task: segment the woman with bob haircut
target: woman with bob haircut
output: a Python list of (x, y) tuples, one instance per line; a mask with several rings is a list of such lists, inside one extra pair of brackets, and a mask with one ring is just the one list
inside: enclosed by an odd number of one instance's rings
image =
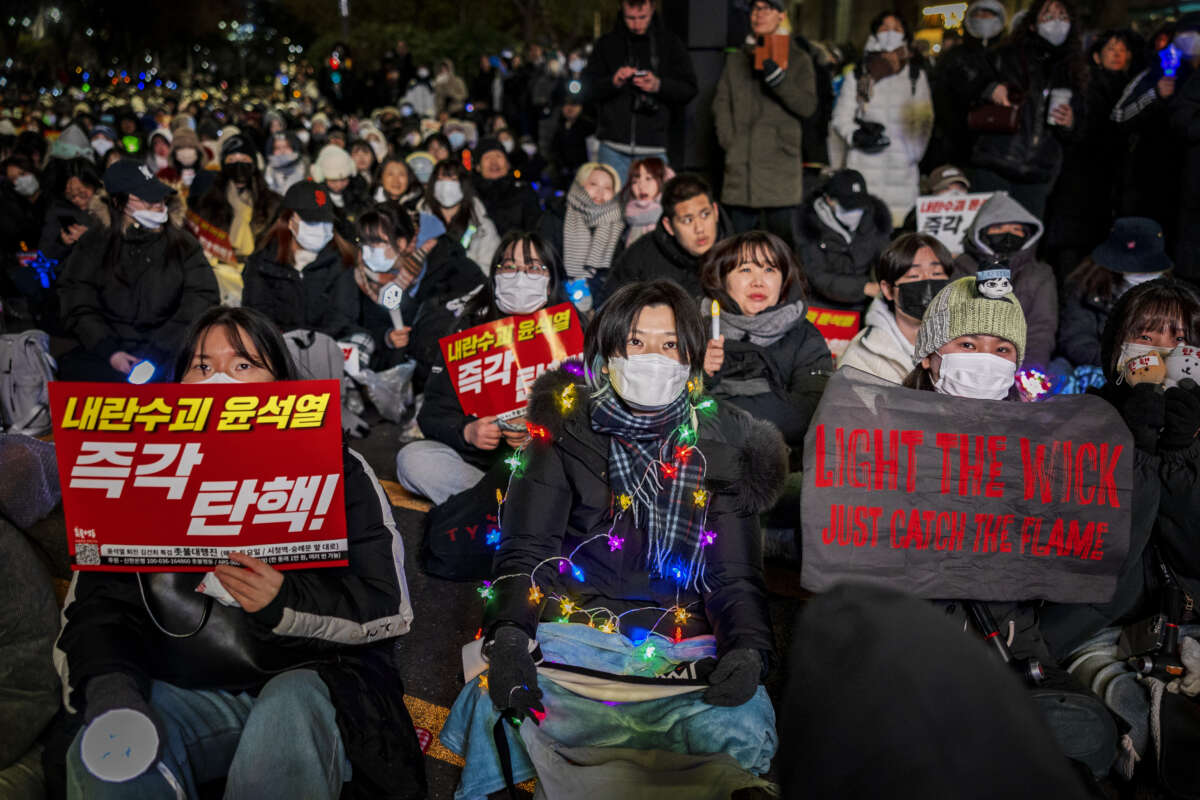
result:
[(711, 328), (712, 300), (719, 303), (720, 338), (708, 340), (704, 361), (705, 388), (714, 398), (734, 404), (756, 418), (776, 425), (790, 448), (802, 448), (805, 434), (834, 363), (823, 336), (807, 318), (806, 281), (790, 248), (775, 234), (753, 230), (718, 242), (701, 261), (701, 281), (705, 295), (700, 305), (706, 328)]
[[(191, 572), (125, 573), (75, 572), (63, 615), (63, 627), (54, 653), (68, 709), (82, 712), (84, 727), (66, 753), (68, 798), (198, 797), (198, 786), (224, 778), (226, 797), (339, 797), (347, 780), (370, 796), (425, 797), (422, 757), (403, 700), (403, 689), (393, 663), (394, 638), (408, 631), (413, 617), (403, 566), (403, 547), (386, 497), (366, 460), (343, 444), (342, 455), (348, 566), (280, 571), (264, 560), (234, 551), (208, 575)], [(215, 307), (199, 317), (187, 333), (174, 366), (180, 383), (258, 384), (296, 379), (297, 374), (279, 330), (264, 315), (250, 309)], [(81, 745), (90, 724), (117, 709), (157, 736), (157, 752), (146, 770), (120, 783), (99, 778)], [(231, 603), (197, 592), (211, 581), (227, 590)]]

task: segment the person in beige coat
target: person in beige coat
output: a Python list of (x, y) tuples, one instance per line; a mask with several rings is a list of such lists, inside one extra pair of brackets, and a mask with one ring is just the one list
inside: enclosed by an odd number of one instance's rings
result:
[(738, 233), (756, 228), (761, 214), (766, 214), (766, 228), (789, 243), (793, 242), (793, 217), (803, 199), (802, 120), (817, 111), (817, 97), (814, 69), (810, 56), (789, 38), (786, 66), (768, 58), (759, 70), (755, 68), (755, 51), (760, 37), (774, 35), (784, 20), (782, 0), (754, 0), (750, 12), (752, 35), (742, 49), (727, 55), (724, 70), (717, 86), (713, 108), (718, 141), (725, 152), (725, 171), (721, 201)]

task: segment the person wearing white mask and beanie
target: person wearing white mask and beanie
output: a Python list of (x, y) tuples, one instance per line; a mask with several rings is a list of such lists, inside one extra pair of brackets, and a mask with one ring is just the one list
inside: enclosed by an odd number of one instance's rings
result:
[(58, 283), (63, 328), (80, 343), (78, 348), (60, 357), (59, 377), (65, 380), (124, 381), (136, 363), (147, 359), (155, 365), (154, 380), (164, 380), (169, 357), (181, 344), (185, 329), (208, 308), (219, 303), (217, 280), (196, 239), (170, 221), (167, 204), (175, 194), (170, 187), (156, 179), (146, 165), (126, 158), (108, 167), (102, 180), (110, 198), (100, 223), (80, 239), (62, 270)]
[(356, 220), (370, 205), (368, 182), (357, 174), (355, 162), (347, 151), (336, 145), (330, 144), (323, 147), (310, 171), (313, 180), (324, 184), (333, 203), (335, 216), (335, 227), (340, 235), (347, 240), (353, 239)]
[[(397, 479), (403, 486), (440, 504), (477, 484), (484, 474), (529, 441), (522, 416), (505, 421), (505, 428), (495, 416), (478, 418), (465, 413), (457, 397), (445, 361), (439, 357), (425, 386), (424, 402), (416, 419), (425, 438), (404, 446), (396, 456)], [(558, 283), (558, 264), (551, 250), (537, 234), (515, 232), (504, 237), (492, 262), (490, 281), (473, 294), (457, 321), (442, 336), (514, 315), (531, 314), (562, 299)]]
[(834, 107), (830, 128), (839, 138), (846, 154), (844, 167), (861, 172), (871, 187), (871, 191), (888, 205), (894, 226), (900, 226), (917, 201), (920, 176), (919, 165), (930, 139), (933, 126), (933, 104), (927, 73), (919, 57), (912, 53), (907, 25), (893, 12), (885, 12), (872, 21), (862, 60), (846, 77)]
[(242, 305), (263, 312), (283, 330), (304, 329), (325, 333), (337, 340), (349, 339), (357, 335), (370, 339), (355, 321), (357, 305), (353, 284), (341, 280), (343, 273), (354, 265), (355, 249), (334, 230), (334, 205), (327, 189), (321, 184), (306, 180), (294, 185), (284, 197), (279, 216), (274, 225), (264, 234), (260, 248), (245, 265)]

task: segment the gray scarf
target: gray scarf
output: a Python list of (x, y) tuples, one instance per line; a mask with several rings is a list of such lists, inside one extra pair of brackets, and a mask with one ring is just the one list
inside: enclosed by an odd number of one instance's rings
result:
[[(802, 299), (750, 316), (735, 313), (722, 307), (720, 315), (721, 331), (727, 340), (748, 340), (753, 344), (765, 347), (772, 345), (805, 318), (806, 308), (805, 303)], [(703, 299), (701, 303), (701, 312), (704, 317), (706, 326), (710, 325), (711, 311), (711, 299)]]
[(563, 267), (569, 279), (590, 278), (600, 269), (608, 269), (624, 226), (622, 212), (619, 204), (615, 199), (602, 206), (597, 206), (579, 183), (572, 183), (567, 196), (563, 241)]

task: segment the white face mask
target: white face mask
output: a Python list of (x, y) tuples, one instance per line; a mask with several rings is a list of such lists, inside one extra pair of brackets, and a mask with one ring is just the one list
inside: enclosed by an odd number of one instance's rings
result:
[(571, 72), (577, 73), (582, 71), (586, 66), (586, 61), (580, 58), (571, 58), (568, 63), (568, 67)]
[(302, 220), (298, 220), (298, 230), (295, 236), (296, 240), (300, 247), (313, 253), (319, 252), (333, 239), (333, 226), (332, 222), (314, 223), (307, 223)]
[(1163, 348), (1158, 346), (1139, 343), (1137, 342), (1127, 342), (1122, 345), (1118, 361), (1119, 367), (1123, 370), (1125, 365), (1131, 360), (1152, 353), (1156, 353), (1165, 357), (1170, 348)]
[(168, 213), (165, 209), (157, 210), (143, 210), (131, 211), (130, 216), (140, 225), (145, 228), (154, 229), (160, 227), (167, 222), (168, 217)]
[(386, 247), (365, 246), (362, 250), (362, 257), (364, 265), (370, 270), (374, 272), (381, 273), (388, 272), (392, 267), (396, 260), (386, 255)]
[(856, 231), (865, 213), (865, 209), (843, 209), (839, 206), (834, 206), (834, 215), (845, 228), (850, 231)]
[(307, 130), (301, 130), (296, 133), (297, 138), (301, 143), (306, 145), (310, 143), (311, 137), (311, 133)]
[(886, 31), (881, 33), (876, 33), (874, 38), (879, 45), (883, 52), (890, 52), (898, 49), (905, 44), (905, 37), (903, 33), (898, 31)]
[(168, 166), (168, 159), (166, 156), (162, 156), (154, 155), (154, 162), (157, 169), (162, 169)]
[(952, 353), (940, 356), (941, 360), (938, 379), (933, 386), (937, 392), (953, 396), (976, 399), (1001, 400), (1005, 398), (1013, 385), (1017, 366), (1014, 362), (997, 355), (986, 353)]
[(1190, 58), (1195, 56), (1200, 55), (1200, 32), (1194, 31), (1185, 31), (1176, 35), (1174, 39), (1174, 45), (1178, 49), (1186, 56)]
[(114, 142), (104, 137), (98, 137), (91, 141), (91, 147), (99, 156), (103, 156), (114, 147)]
[(190, 187), (194, 181), (195, 175), (195, 169), (191, 168), (184, 168), (181, 173), (181, 180), (185, 186)]
[(236, 384), (241, 382), (224, 372), (215, 372), (214, 374), (196, 383), (207, 384)]
[(1125, 273), (1123, 277), (1126, 283), (1131, 287), (1160, 278), (1163, 272), (1151, 272), (1149, 273)]
[(198, 154), (193, 148), (183, 148), (176, 151), (175, 157), (179, 164), (185, 167), (190, 167), (195, 165), (198, 159)]
[(330, 192), (330, 198), (336, 208), (343, 208), (345, 204), (344, 196), (343, 193), (338, 193)]
[(466, 144), (466, 135), (459, 131), (453, 131), (446, 135), (450, 145), (453, 150), (459, 150)]
[(1068, 37), (1071, 27), (1070, 21), (1058, 19), (1038, 23), (1037, 28), (1038, 34), (1047, 42), (1056, 47), (1061, 45)]
[(512, 153), (515, 146), (515, 142), (511, 139), (503, 139), (499, 142), (506, 153)]
[(268, 158), (270, 166), (276, 169), (283, 169), (289, 167), (299, 160), (298, 156), (289, 152), (273, 154)]
[(521, 147), (528, 157), (533, 157), (537, 152), (537, 145), (533, 143), (524, 143)]
[(537, 275), (524, 272), (498, 273), (494, 280), (494, 293), (497, 307), (506, 314), (529, 314), (543, 307), (547, 301), (549, 281), (549, 275)]
[(683, 393), (690, 375), (690, 367), (661, 354), (639, 354), (627, 358), (617, 357), (609, 359), (607, 363), (610, 381), (615, 392), (632, 408), (639, 411), (655, 411), (668, 405)]
[(13, 187), (18, 194), (24, 197), (31, 197), (38, 192), (39, 183), (36, 177), (29, 173), (22, 173), (13, 183)]
[(435, 182), (434, 189), (434, 197), (443, 208), (451, 208), (460, 204), (464, 197), (462, 188), (459, 181), (450, 179), (443, 179)]
[(969, 15), (965, 21), (964, 25), (968, 33), (975, 38), (987, 41), (993, 39), (1004, 31), (1004, 23), (998, 16), (991, 16)]

